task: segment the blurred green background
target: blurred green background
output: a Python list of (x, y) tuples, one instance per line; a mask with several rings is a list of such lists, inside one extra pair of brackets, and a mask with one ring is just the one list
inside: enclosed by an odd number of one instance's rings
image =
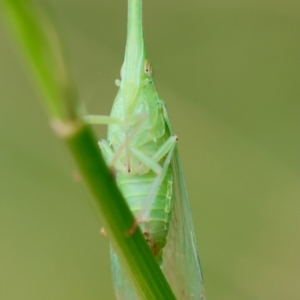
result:
[[(208, 300), (266, 300), (299, 299), (300, 295), (300, 217), (300, 100), (300, 1), (255, 0), (235, 1), (152, 0), (144, 2), (144, 30), (148, 54), (153, 64), (158, 91), (166, 101), (173, 126), (179, 138), (179, 146), (189, 192)], [(49, 127), (47, 118), (39, 103), (35, 89), (5, 23), (0, 21), (0, 96), (1, 100), (0, 119), (0, 167), (0, 300), (114, 299), (110, 272), (109, 241), (99, 234), (100, 227), (89, 205), (88, 196), (82, 183), (74, 181), (75, 168), (63, 144), (55, 138)], [(113, 82), (119, 75), (125, 48), (127, 5), (126, 1), (39, 0), (39, 4), (47, 9), (51, 3), (53, 17), (65, 41), (68, 57), (82, 99), (91, 113), (108, 114), (117, 89)], [(98, 138), (105, 137), (106, 128), (97, 127)]]

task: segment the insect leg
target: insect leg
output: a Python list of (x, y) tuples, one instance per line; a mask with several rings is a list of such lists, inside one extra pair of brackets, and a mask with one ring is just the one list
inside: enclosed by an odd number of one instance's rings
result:
[(161, 103), (163, 111), (163, 115), (168, 128), (171, 134), (172, 135), (173, 135), (173, 131), (170, 120), (168, 114), (165, 104), (163, 100), (163, 99), (160, 98), (159, 101)]
[(176, 144), (177, 137), (173, 136), (170, 136), (167, 141), (164, 142), (155, 154), (151, 157), (147, 155), (142, 151), (134, 147), (131, 147), (130, 151), (133, 156), (134, 156), (141, 161), (144, 165), (148, 167), (153, 171), (158, 174), (160, 174), (162, 170), (162, 168), (158, 162), (166, 155), (167, 155), (174, 145), (175, 142)]
[(102, 140), (98, 142), (98, 144), (101, 150), (106, 162), (110, 165), (109, 163), (113, 157), (114, 155), (114, 153), (108, 142), (106, 140)]
[(84, 121), (89, 124), (103, 124), (107, 125), (114, 124), (118, 124), (122, 121), (120, 119), (109, 116), (99, 115), (88, 115), (83, 117)]
[(130, 142), (135, 136), (138, 131), (145, 120), (147, 116), (146, 114), (140, 114), (137, 120), (138, 122), (136, 127), (134, 131), (128, 136), (127, 137), (121, 146), (114, 152), (114, 154), (109, 161), (109, 166), (114, 166), (117, 162), (119, 157), (121, 156), (123, 151), (128, 148), (128, 146)]
[(176, 146), (177, 137), (174, 135), (171, 137), (173, 141), (171, 149), (169, 151), (165, 161), (164, 162), (161, 173), (157, 176), (151, 187), (147, 196), (144, 201), (143, 205), (136, 217), (135, 221), (131, 228), (128, 230), (127, 235), (132, 235), (137, 227), (138, 223), (147, 218), (148, 213), (153, 200), (156, 196), (160, 186), (165, 176), (169, 166), (170, 165), (173, 153)]
[[(122, 151), (121, 151), (114, 153), (108, 142), (105, 140), (103, 140), (98, 143), (102, 151), (104, 157), (110, 168), (111, 166), (115, 167), (117, 160)], [(113, 125), (118, 124), (123, 121), (120, 120), (120, 119), (109, 116), (99, 115), (88, 115), (83, 118), (86, 123), (90, 124), (94, 124)]]
[(164, 143), (157, 151), (153, 156), (153, 160), (158, 162), (159, 161), (170, 151), (172, 150), (178, 139), (177, 136), (173, 135), (169, 137)]
[(162, 182), (164, 177), (165, 177), (166, 173), (171, 162), (172, 156), (176, 145), (177, 139), (177, 135), (176, 137), (175, 135), (170, 137), (173, 139), (173, 143), (171, 148), (167, 156), (162, 168), (162, 172), (157, 176), (153, 184), (152, 185), (147, 197), (146, 198), (143, 206), (145, 209), (143, 210), (142, 208), (141, 213), (142, 211), (141, 216), (142, 218), (148, 210), (154, 197), (155, 197)]
[(147, 155), (142, 151), (134, 147), (131, 147), (130, 149), (130, 153), (135, 157), (138, 159), (146, 166), (156, 173), (159, 174), (161, 173), (162, 169), (158, 162), (151, 157)]

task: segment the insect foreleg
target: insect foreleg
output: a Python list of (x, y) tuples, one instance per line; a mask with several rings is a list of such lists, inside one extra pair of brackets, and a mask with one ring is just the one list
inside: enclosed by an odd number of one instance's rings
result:
[[(127, 149), (130, 142), (135, 136), (146, 119), (147, 115), (145, 114), (140, 114), (137, 119), (137, 125), (133, 131), (124, 141), (116, 151), (114, 153), (107, 141), (104, 140), (99, 143), (100, 148), (102, 149), (102, 144), (106, 150), (109, 155), (107, 160), (106, 160), (109, 166), (109, 167), (114, 166), (117, 164), (119, 158), (122, 154), (125, 149)], [(118, 120), (118, 122), (121, 122), (121, 120), (116, 118), (106, 117), (107, 118), (111, 118), (113, 122), (114, 120)], [(100, 120), (103, 119), (105, 122), (105, 116), (99, 116)], [(91, 121), (94, 117), (96, 121), (98, 116), (91, 116)]]
[(109, 116), (99, 115), (88, 115), (83, 117), (84, 121), (89, 124), (103, 124), (107, 125), (116, 124), (120, 124), (122, 121), (120, 119)]

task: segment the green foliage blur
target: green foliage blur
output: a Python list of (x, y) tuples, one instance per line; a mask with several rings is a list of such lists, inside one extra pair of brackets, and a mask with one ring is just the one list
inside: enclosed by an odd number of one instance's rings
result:
[[(157, 88), (167, 104), (172, 124), (179, 138), (179, 147), (190, 197), (208, 300), (265, 300), (298, 299), (300, 292), (300, 241), (299, 237), (300, 185), (300, 83), (300, 4), (296, 1), (233, 1), (152, 0), (144, 2), (144, 31), (147, 50), (154, 69)], [(16, 46), (1, 16), (0, 29), (0, 141), (1, 145), (0, 166), (0, 300), (39, 300), (114, 299), (110, 272), (109, 241), (100, 235), (100, 227), (89, 204), (87, 194), (66, 149), (51, 131), (45, 113), (39, 104), (37, 94)], [(43, 9), (49, 9), (64, 38), (69, 60), (81, 97), (91, 114), (109, 114), (117, 88), (113, 81), (119, 77), (125, 47), (127, 7), (126, 1), (59, 0), (37, 1)], [(99, 138), (104, 138), (106, 127), (96, 127)]]

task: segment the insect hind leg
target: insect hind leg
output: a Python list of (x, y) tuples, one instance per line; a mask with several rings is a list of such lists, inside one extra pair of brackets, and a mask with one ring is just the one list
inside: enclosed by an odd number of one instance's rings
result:
[(161, 146), (152, 157), (149, 156), (145, 154), (140, 150), (134, 147), (132, 147), (130, 151), (132, 155), (136, 157), (138, 159), (146, 166), (159, 175), (162, 171), (163, 168), (159, 163), (162, 158), (170, 152), (177, 140), (177, 136), (170, 136)]

